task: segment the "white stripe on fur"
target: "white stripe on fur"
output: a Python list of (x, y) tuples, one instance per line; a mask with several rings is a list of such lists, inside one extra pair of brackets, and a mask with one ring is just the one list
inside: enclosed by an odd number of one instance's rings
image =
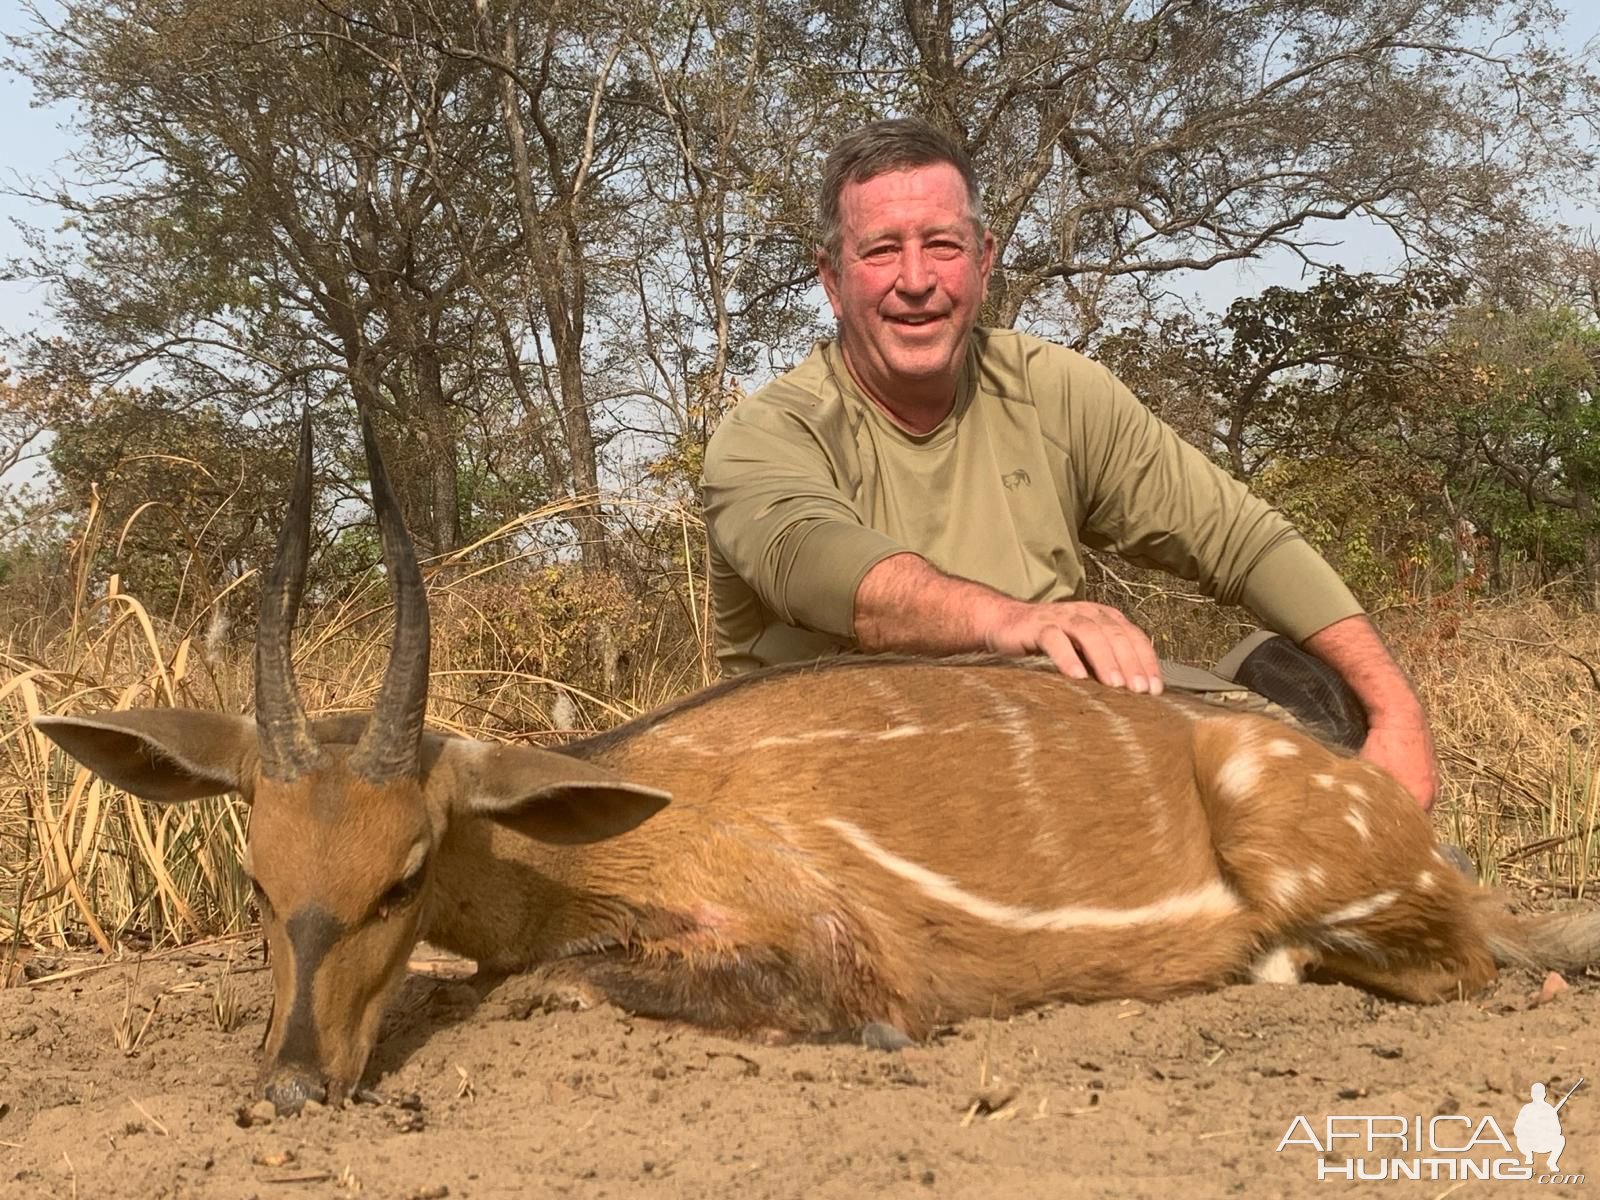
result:
[(1115, 909), (1075, 904), (1048, 910), (1031, 909), (986, 899), (967, 890), (952, 879), (890, 852), (854, 823), (826, 817), (819, 823), (836, 831), (864, 855), (893, 875), (912, 883), (926, 897), (959, 910), (977, 919), (1018, 932), (1062, 932), (1077, 929), (1118, 929), (1154, 923), (1221, 918), (1241, 911), (1239, 899), (1220, 881), (1135, 908)]
[(1396, 892), (1386, 891), (1348, 905), (1329, 914), (1323, 918), (1323, 924), (1334, 925), (1343, 924), (1362, 920), (1383, 910), (1393, 904), (1397, 897)]

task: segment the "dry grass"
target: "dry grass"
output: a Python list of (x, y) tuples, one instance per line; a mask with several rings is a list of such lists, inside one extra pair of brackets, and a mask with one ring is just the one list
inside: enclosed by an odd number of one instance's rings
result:
[[(22, 948), (70, 945), (146, 950), (247, 929), (254, 918), (241, 861), (248, 812), (232, 798), (164, 808), (135, 800), (91, 777), (28, 726), (34, 714), (175, 704), (243, 713), (251, 709), (250, 629), (229, 636), (218, 612), (201, 608), (181, 620), (157, 618), (113, 577), (97, 598), (81, 569), (75, 611), (62, 620), (18, 623), (32, 643), (0, 645), (0, 971)], [(613, 724), (711, 680), (702, 528), (684, 513), (637, 510), (636, 543), (624, 546), (631, 573), (583, 573), (537, 534), (568, 515), (564, 505), (530, 514), (446, 560), (427, 564), (435, 645), (428, 717), (435, 726), (466, 735), (538, 742)], [(1434, 713), (1446, 780), (1437, 822), (1442, 835), (1470, 849), (1488, 878), (1580, 895), (1600, 873), (1600, 837), (1597, 833), (1600, 624), (1532, 595), (1513, 602), (1470, 605), (1456, 598), (1386, 615), (1385, 627)], [(381, 574), (371, 572), (336, 594), (308, 599), (296, 645), (296, 668), (307, 709), (314, 717), (367, 707), (378, 689), (389, 641), (388, 598)], [(1111, 595), (1147, 627), (1165, 629), (1158, 646), (1168, 657), (1208, 662), (1242, 632), (1236, 617), (1187, 596), (1109, 577)], [(218, 1023), (232, 1020), (230, 997), (217, 991)]]
[(1581, 897), (1600, 880), (1600, 626), (1593, 614), (1567, 611), (1535, 593), (1510, 600), (1459, 607), (1445, 603), (1390, 623), (1389, 631), (1432, 714), (1444, 777), (1438, 824), (1442, 835), (1470, 850), (1487, 882), (1543, 886)]
[(239, 1026), (243, 1013), (243, 998), (235, 977), (233, 955), (230, 951), (226, 962), (213, 979), (210, 995), (213, 1020), (217, 1029), (224, 1034), (232, 1033)]
[(112, 1023), (112, 1035), (117, 1048), (127, 1057), (137, 1053), (159, 1010), (162, 994), (158, 992), (152, 998), (147, 1009), (136, 1001), (139, 972), (136, 965), (135, 969), (125, 977), (125, 992), (124, 1003)]

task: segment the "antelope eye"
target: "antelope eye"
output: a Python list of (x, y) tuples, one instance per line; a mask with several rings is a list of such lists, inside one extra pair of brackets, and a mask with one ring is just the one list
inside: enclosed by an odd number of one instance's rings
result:
[(376, 911), (379, 919), (386, 919), (392, 912), (404, 908), (415, 900), (420, 892), (424, 874), (421, 867), (389, 888), (379, 899)]

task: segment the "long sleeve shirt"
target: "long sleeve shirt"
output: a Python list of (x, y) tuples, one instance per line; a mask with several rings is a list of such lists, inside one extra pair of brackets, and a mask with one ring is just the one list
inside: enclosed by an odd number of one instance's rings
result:
[(726, 672), (827, 655), (853, 646), (854, 597), (862, 579), (876, 563), (899, 552), (914, 551), (945, 573), (980, 582), (1021, 600), (1078, 599), (1084, 587), (1083, 547), (1105, 550), (1190, 580), (1221, 602), (1243, 604), (1267, 626), (1298, 640), (1361, 609), (1340, 578), (1279, 513), (1195, 449), (1147, 410), (1107, 369), (1070, 350), (1016, 331), (975, 329), (950, 415), (927, 435), (907, 433), (858, 391), (835, 342), (821, 342), (799, 366), (739, 403), (718, 428), (708, 448), (703, 480), (711, 553), (711, 587), (718, 655)]

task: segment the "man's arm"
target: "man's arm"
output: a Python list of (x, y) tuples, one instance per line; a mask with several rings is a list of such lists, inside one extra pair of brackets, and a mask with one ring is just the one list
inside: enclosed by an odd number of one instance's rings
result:
[(1017, 600), (984, 585), (942, 573), (917, 554), (903, 552), (880, 561), (865, 574), (855, 594), (854, 635), (863, 649), (935, 654), (985, 650), (1012, 656), (1046, 653), (1064, 675), (1081, 679), (1090, 675), (1110, 686), (1157, 694), (1163, 689), (1158, 659), (1149, 638), (1116, 609), (1088, 602), (1031, 603)]
[(1368, 714), (1369, 733), (1360, 756), (1388, 771), (1428, 810), (1437, 794), (1438, 772), (1433, 741), (1424, 707), (1366, 616), (1355, 615), (1336, 622), (1305, 639), (1303, 646), (1336, 670), (1355, 693)]

